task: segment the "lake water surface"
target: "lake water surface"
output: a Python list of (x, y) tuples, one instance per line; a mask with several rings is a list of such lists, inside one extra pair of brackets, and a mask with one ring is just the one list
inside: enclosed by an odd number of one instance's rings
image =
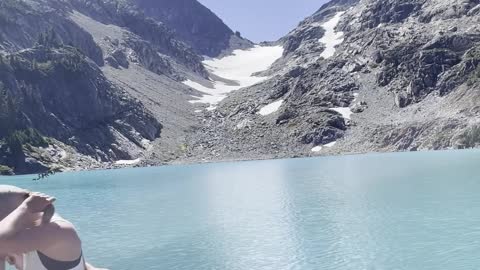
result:
[(58, 174), (42, 182), (31, 182), (31, 175), (0, 179), (0, 183), (11, 184), (52, 194), (58, 198), (57, 207), (61, 214), (76, 224), (83, 239), (86, 258), (94, 264), (114, 270), (139, 269), (223, 270), (344, 269), (350, 270), (417, 269), (480, 269), (480, 151), (448, 151), (436, 152), (362, 155), (288, 160), (262, 161), (71, 173)]

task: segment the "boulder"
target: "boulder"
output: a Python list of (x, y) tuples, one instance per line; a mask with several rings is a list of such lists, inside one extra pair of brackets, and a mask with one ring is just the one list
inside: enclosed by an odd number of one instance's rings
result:
[(119, 65), (120, 66), (124, 68), (128, 68), (129, 67), (129, 63), (126, 55), (124, 51), (120, 49), (116, 49), (111, 55), (117, 61)]
[(118, 62), (113, 56), (110, 55), (105, 58), (106, 63), (114, 68), (118, 69), (120, 66)]

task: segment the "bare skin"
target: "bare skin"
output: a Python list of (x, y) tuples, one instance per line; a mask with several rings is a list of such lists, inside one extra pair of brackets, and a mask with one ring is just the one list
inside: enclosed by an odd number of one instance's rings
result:
[[(73, 261), (79, 258), (82, 253), (82, 245), (74, 226), (68, 221), (58, 218), (54, 221), (42, 222), (43, 218), (43, 211), (55, 201), (55, 198), (41, 193), (29, 193), (27, 199), (20, 198), (18, 207), (4, 218), (0, 220), (0, 270), (5, 270), (5, 262), (12, 264), (18, 269), (23, 269), (21, 262), (21, 256), (15, 254), (24, 254), (33, 251), (39, 251), (51, 258), (58, 261)], [(95, 268), (88, 264), (84, 267), (88, 270), (95, 270)]]
[(22, 255), (16, 254), (11, 254), (6, 257), (6, 262), (12, 266), (19, 270), (25, 269), (23, 267), (23, 259)]

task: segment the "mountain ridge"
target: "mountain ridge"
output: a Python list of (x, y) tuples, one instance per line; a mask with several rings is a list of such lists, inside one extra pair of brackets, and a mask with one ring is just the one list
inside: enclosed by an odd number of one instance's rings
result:
[[(411, 0), (407, 1), (353, 0), (334, 0), (320, 7), (279, 41), (255, 45), (235, 33), (207, 8), (193, 0), (151, 2), (147, 0), (27, 0), (20, 2), (5, 0), (0, 6), (0, 46), (6, 60), (17, 54), (34, 71), (47, 63), (60, 64), (65, 52), (71, 51), (90, 65), (87, 81), (105, 81), (105, 86), (122, 106), (136, 108), (134, 114), (125, 116), (121, 123), (101, 122), (102, 135), (96, 140), (83, 139), (76, 143), (42, 129), (32, 125), (21, 126), (17, 133), (0, 134), (0, 164), (9, 166), (8, 173), (27, 173), (25, 163), (31, 164), (31, 171), (121, 167), (125, 164), (140, 166), (212, 161), (297, 157), (352, 153), (475, 148), (480, 145), (480, 96), (476, 90), (480, 85), (480, 0)], [(11, 86), (14, 80), (32, 90), (39, 87), (28, 78), (11, 75), (13, 71), (0, 71), (0, 79), (9, 95), (1, 101), (5, 108), (20, 106), (25, 98), (16, 103), (11, 98), (24, 96)], [(269, 69), (250, 74), (228, 71), (232, 67), (249, 67), (268, 53), (270, 62), (280, 52), (276, 47), (284, 51)], [(22, 145), (23, 154), (12, 160), (12, 138)], [(51, 84), (58, 97), (74, 88)], [(0, 111), (0, 120), (11, 121), (11, 113)], [(61, 121), (68, 119), (69, 114), (65, 112), (56, 115)], [(65, 104), (72, 102), (71, 97), (63, 97)], [(38, 44), (54, 42), (43, 49)], [(43, 99), (34, 106), (45, 107)], [(86, 111), (96, 102), (87, 102)], [(48, 137), (43, 142), (38, 136)]]
[[(217, 111), (206, 115), (209, 133), (206, 137), (200, 132), (191, 138), (192, 156), (200, 156), (207, 160), (215, 160), (215, 153), (220, 153), (232, 160), (256, 158), (271, 158), (371, 152), (431, 150), (474, 147), (479, 145), (477, 99), (478, 78), (474, 74), (477, 69), (478, 27), (478, 1), (413, 1), (402, 2), (390, 1), (363, 0), (359, 1), (333, 1), (325, 5), (279, 41), (285, 46), (284, 56), (272, 67), (273, 78), (260, 84), (233, 93), (219, 104)], [(333, 17), (341, 13), (342, 18), (334, 28), (334, 32), (343, 41), (336, 47), (335, 55), (325, 58), (320, 56), (327, 46), (319, 42), (326, 34), (326, 26)], [(280, 100), (284, 101), (278, 111), (266, 116), (257, 115), (262, 107)], [(226, 141), (235, 147), (226, 147), (221, 144)], [(207, 149), (201, 145), (213, 146)], [(247, 127), (238, 123), (248, 123)]]
[[(182, 0), (178, 1), (162, 0), (131, 0), (148, 16), (163, 22), (170, 27), (174, 27), (179, 38), (196, 50), (199, 54), (211, 57), (215, 57), (227, 50), (231, 49), (232, 39), (239, 41), (242, 39), (223, 22), (221, 18), (217, 17), (212, 11), (197, 1), (193, 0)], [(251, 46), (250, 42), (244, 42), (243, 47), (247, 47)]]
[[(115, 166), (115, 161), (122, 165), (124, 160), (139, 160), (158, 144), (160, 160), (170, 160), (179, 154), (182, 139), (189, 126), (195, 126), (195, 117), (187, 97), (200, 94), (179, 83), (187, 76), (208, 77), (202, 61), (203, 57), (176, 36), (176, 31), (162, 22), (145, 15), (140, 8), (128, 1), (100, 0), (27, 0), (21, 1), (7, 0), (0, 3), (0, 51), (5, 67), (0, 74), (2, 89), (2, 104), (10, 104), (0, 109), (0, 126), (4, 131), (0, 136), (0, 162), (3, 173), (31, 173), (48, 170), (102, 168)], [(64, 77), (56, 70), (65, 65), (72, 69), (75, 75)], [(134, 79), (139, 76), (144, 76), (145, 80), (139, 83)], [(87, 128), (92, 121), (96, 123), (92, 129)], [(69, 103), (69, 109), (58, 110)], [(46, 138), (39, 145), (39, 136)], [(96, 111), (98, 116), (89, 120)], [(224, 49), (225, 44), (219, 44), (219, 48)], [(71, 85), (66, 84), (66, 79), (71, 80)], [(171, 107), (173, 99), (176, 107)]]

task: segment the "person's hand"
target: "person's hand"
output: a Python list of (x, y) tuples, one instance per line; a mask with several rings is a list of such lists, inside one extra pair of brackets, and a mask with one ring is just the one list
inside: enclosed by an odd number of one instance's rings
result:
[(31, 213), (37, 213), (42, 212), (50, 205), (56, 200), (54, 197), (41, 193), (35, 192), (33, 192), (29, 194), (29, 196), (23, 203)]
[(13, 266), (18, 270), (23, 270), (23, 256), (21, 255), (15, 254), (11, 254), (6, 257), (6, 261), (9, 265)]

